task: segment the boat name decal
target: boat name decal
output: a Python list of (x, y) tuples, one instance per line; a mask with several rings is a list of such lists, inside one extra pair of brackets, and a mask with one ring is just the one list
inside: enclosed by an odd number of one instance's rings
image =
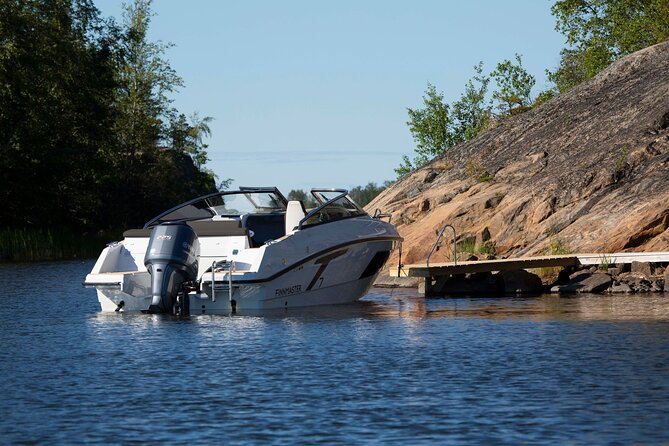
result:
[(155, 238), (157, 238), (157, 240), (171, 240), (172, 236), (168, 235), (159, 235)]
[(290, 295), (301, 292), (301, 285), (294, 285), (288, 287), (276, 289), (275, 292), (275, 296), (278, 297), (283, 296)]

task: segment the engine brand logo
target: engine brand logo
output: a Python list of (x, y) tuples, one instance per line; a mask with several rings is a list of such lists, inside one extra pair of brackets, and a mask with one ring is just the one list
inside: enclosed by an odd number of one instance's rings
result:
[(159, 235), (158, 237), (157, 235), (157, 240), (171, 240), (172, 238), (172, 236), (168, 235)]
[(278, 297), (290, 295), (301, 292), (301, 285), (293, 285), (293, 286), (277, 289), (275, 291), (275, 296)]

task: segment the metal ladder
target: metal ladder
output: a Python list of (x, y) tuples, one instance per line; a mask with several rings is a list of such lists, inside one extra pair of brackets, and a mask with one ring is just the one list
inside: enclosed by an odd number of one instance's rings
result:
[(222, 260), (220, 261), (215, 261), (212, 263), (211, 270), (212, 277), (211, 278), (211, 296), (212, 302), (216, 302), (215, 289), (215, 272), (227, 272), (228, 286), (228, 298), (232, 306), (233, 299), (232, 274), (235, 268), (235, 263), (231, 260)]

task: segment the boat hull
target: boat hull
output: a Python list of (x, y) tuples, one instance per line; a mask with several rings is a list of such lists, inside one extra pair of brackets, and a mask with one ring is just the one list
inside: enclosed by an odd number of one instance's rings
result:
[[(302, 263), (287, 266), (282, 272), (272, 277), (264, 279), (244, 280), (243, 276), (232, 275), (232, 281), (227, 274), (217, 273), (212, 292), (211, 279), (204, 275), (200, 291), (189, 294), (190, 314), (226, 314), (232, 311), (255, 310), (342, 304), (357, 301), (367, 293), (393, 246), (393, 240), (378, 240), (341, 246), (321, 252)], [(135, 291), (131, 293), (122, 291), (128, 291), (129, 286), (97, 286), (98, 299), (103, 312), (139, 312), (148, 308), (151, 303), (150, 293), (141, 291), (143, 287), (130, 287)]]

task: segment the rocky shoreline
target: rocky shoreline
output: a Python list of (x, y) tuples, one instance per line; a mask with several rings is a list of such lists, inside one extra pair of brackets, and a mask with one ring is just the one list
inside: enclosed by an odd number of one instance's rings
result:
[[(401, 261), (406, 264), (423, 263), (440, 230), (448, 223), (456, 229), (458, 250), (511, 258), (577, 253), (669, 252), (669, 75), (669, 41), (620, 59), (591, 80), (527, 112), (504, 120), (471, 140), (453, 147), (427, 165), (407, 175), (389, 187), (366, 207), (371, 213), (378, 209), (390, 215), (404, 241)], [(656, 280), (652, 274), (638, 280), (602, 269), (611, 279), (613, 288), (627, 283), (632, 290), (652, 289)], [(438, 257), (440, 262), (453, 261), (446, 248)], [(399, 249), (389, 259), (388, 265), (399, 264)], [(452, 246), (449, 231), (443, 245)]]
[[(589, 293), (598, 294), (627, 294), (669, 292), (669, 269), (667, 264), (656, 264), (645, 262), (632, 262), (634, 263), (607, 267), (566, 268), (559, 273), (556, 279), (546, 284), (538, 275), (524, 270), (507, 271), (496, 273), (478, 273), (458, 275), (433, 279), (428, 295), (494, 295), (551, 293), (564, 294)], [(405, 277), (392, 277), (385, 275), (376, 279), (375, 287), (400, 287), (404, 288), (417, 287), (421, 293), (425, 292), (425, 281), (419, 278)]]
[(550, 292), (555, 293), (620, 293), (625, 294), (659, 292), (669, 292), (669, 272), (665, 265), (642, 262), (634, 262), (630, 265), (621, 265), (621, 267), (611, 267), (604, 271), (595, 267), (573, 272), (550, 288)]

